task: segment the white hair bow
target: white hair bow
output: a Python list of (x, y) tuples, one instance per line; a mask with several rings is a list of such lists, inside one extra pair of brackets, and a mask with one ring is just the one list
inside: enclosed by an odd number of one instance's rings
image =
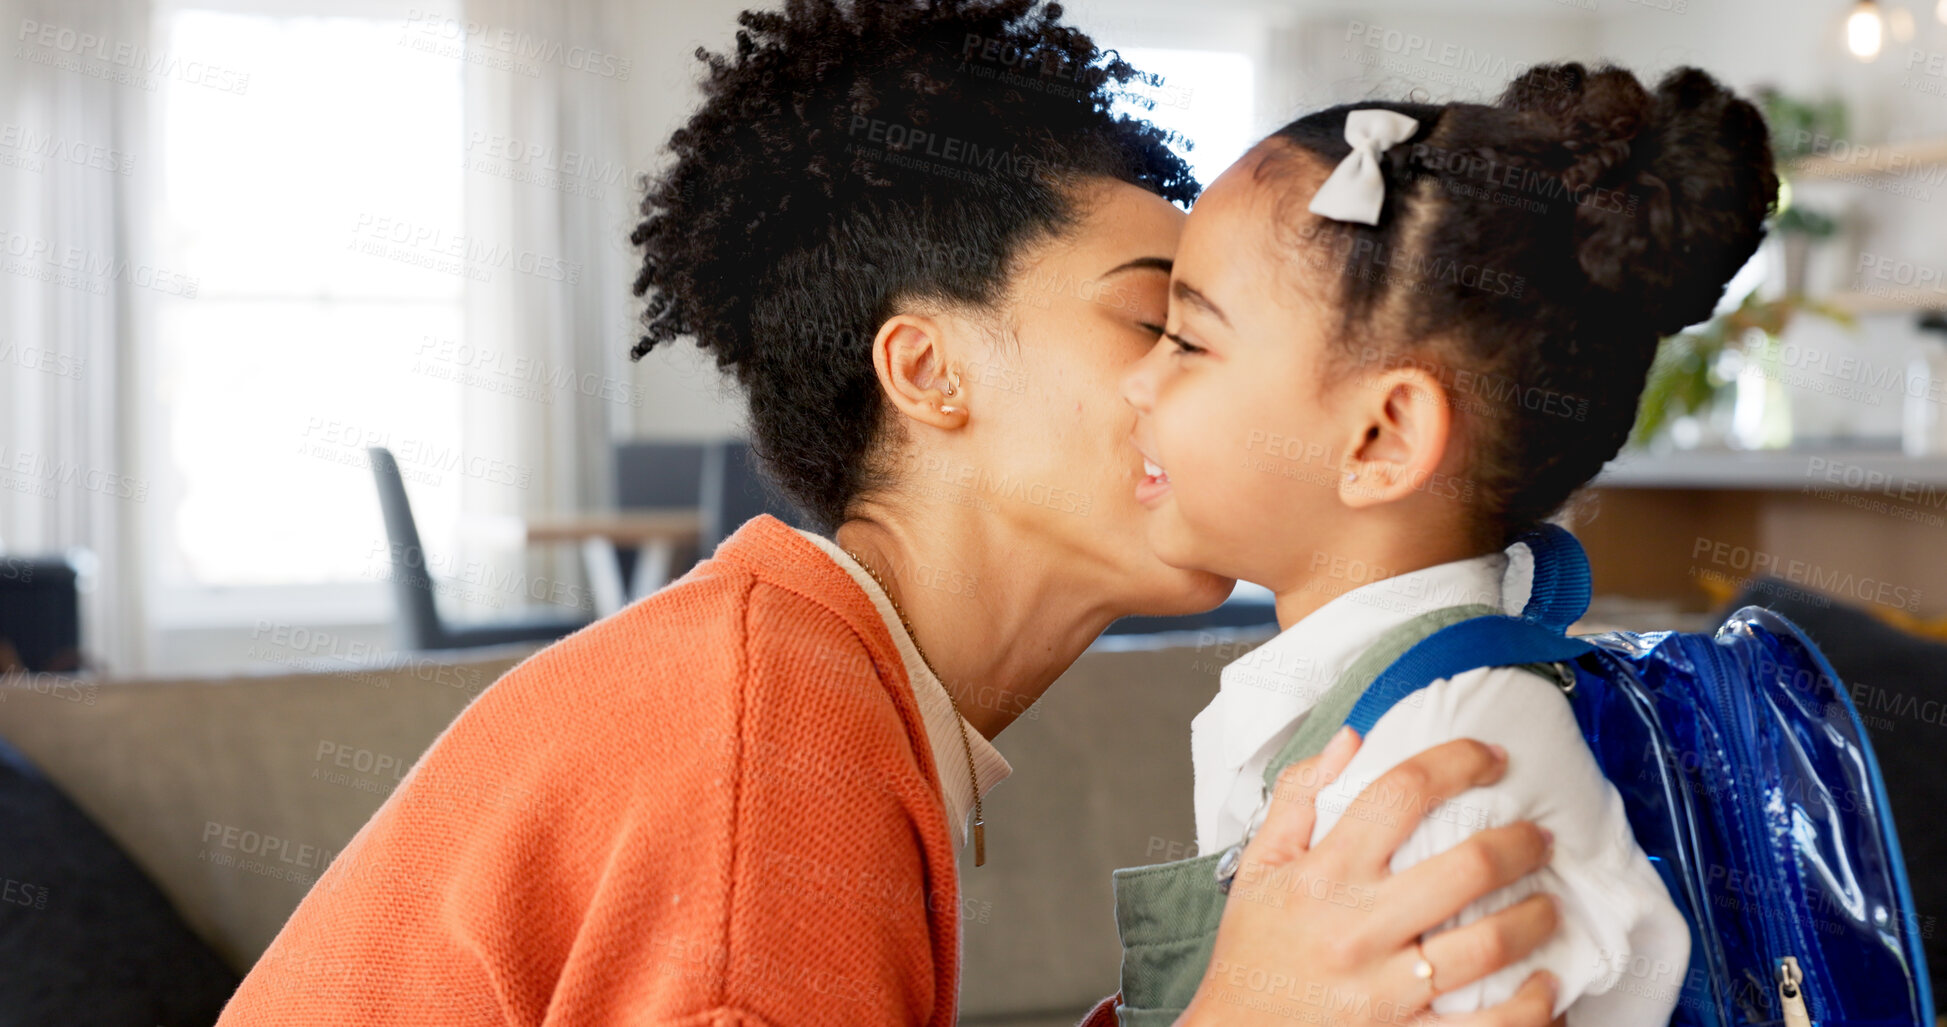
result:
[(1378, 163), (1380, 152), (1411, 137), (1419, 126), (1416, 120), (1400, 113), (1378, 108), (1362, 108), (1347, 113), (1343, 135), (1352, 148), (1317, 191), (1308, 207), (1311, 212), (1330, 219), (1376, 225), (1384, 199), (1384, 182)]

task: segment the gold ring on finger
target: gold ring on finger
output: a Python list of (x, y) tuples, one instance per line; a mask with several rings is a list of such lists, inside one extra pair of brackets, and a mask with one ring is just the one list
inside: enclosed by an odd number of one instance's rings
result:
[(1426, 957), (1420, 941), (1416, 938), (1415, 947), (1417, 959), (1413, 969), (1414, 976), (1425, 983), (1428, 989), (1429, 999), (1438, 993), (1434, 981), (1434, 967)]

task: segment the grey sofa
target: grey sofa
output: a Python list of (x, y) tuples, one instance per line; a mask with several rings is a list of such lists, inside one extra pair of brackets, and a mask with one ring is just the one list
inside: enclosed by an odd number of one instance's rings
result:
[[(531, 646), (469, 651), (354, 671), (299, 671), (219, 679), (115, 681), (84, 685), (43, 677), (0, 678), (0, 734), (38, 764), (150, 874), (196, 932), (240, 972), (255, 960), (329, 860), (370, 816), (406, 769), (470, 700), (532, 650)], [(1119, 957), (1108, 874), (1113, 868), (1186, 856), (1193, 843), (1187, 725), (1215, 691), (1217, 670), (1263, 633), (1109, 637), (1097, 645), (996, 742), (1015, 770), (986, 800), (988, 860), (978, 869), (963, 859), (963, 1023), (1066, 1026), (1116, 986)]]

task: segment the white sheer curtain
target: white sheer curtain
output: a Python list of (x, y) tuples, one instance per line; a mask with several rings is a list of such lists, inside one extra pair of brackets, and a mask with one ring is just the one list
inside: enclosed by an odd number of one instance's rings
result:
[[(466, 442), (533, 474), (528, 488), (511, 489), (470, 481), (464, 504), (468, 511), (520, 515), (569, 512), (601, 507), (610, 497), (610, 439), (628, 429), (630, 410), (643, 402), (627, 352), (633, 331), (630, 286), (636, 266), (626, 238), (633, 224), (636, 190), (633, 170), (624, 166), (626, 91), (635, 69), (614, 4), (593, 0), (465, 0), (463, 16), (470, 50), (465, 75), (467, 162), (465, 209), (467, 237), (514, 251), (507, 273), (467, 283), (465, 329), (468, 344), (502, 356), (502, 367), (521, 365), (550, 400), (538, 403), (533, 395), (469, 388), (464, 403)], [(529, 570), (556, 595), (581, 593), (555, 586), (563, 580), (579, 583), (572, 551), (530, 552)], [(475, 538), (468, 557), (499, 562), (493, 543)]]
[[(0, 0), (9, 53), (0, 58), (0, 550), (16, 555), (86, 551), (93, 573), (83, 600), (84, 649), (97, 666), (117, 673), (147, 670), (143, 526), (162, 513), (154, 479), (168, 469), (139, 467), (136, 456), (154, 380), (148, 340), (159, 290), (184, 288), (182, 276), (157, 264), (143, 235), (162, 175), (160, 148), (149, 137), (157, 76), (187, 70), (174, 55), (155, 51), (150, 0)], [(625, 358), (633, 333), (631, 230), (637, 169), (625, 166), (627, 89), (639, 73), (615, 5), (598, 0), (465, 0), (457, 22), (401, 12), (402, 35), (426, 34), (444, 55), (454, 43), (464, 48), (464, 233), (481, 253), (504, 247), (506, 263), (466, 283), (463, 344), (491, 356), (470, 366), (491, 369), (488, 384), (461, 389), (467, 471), (459, 475), (463, 513), (517, 517), (591, 509), (608, 501), (610, 437), (626, 431), (643, 400), (641, 370)], [(574, 550), (536, 550), (502, 534), (467, 534), (450, 567), (487, 566), (498, 576), (521, 572), (526, 600), (586, 605)]]
[(152, 152), (143, 139), (154, 74), (144, 67), (150, 49), (147, 4), (132, 0), (0, 0), (0, 18), (11, 50), (0, 63), (0, 545), (15, 556), (84, 552), (83, 653), (95, 668), (121, 672), (142, 664), (138, 529), (151, 489), (133, 460), (134, 416), (142, 373), (138, 332), (152, 290), (183, 287), (181, 279), (145, 260), (145, 243), (131, 231)]

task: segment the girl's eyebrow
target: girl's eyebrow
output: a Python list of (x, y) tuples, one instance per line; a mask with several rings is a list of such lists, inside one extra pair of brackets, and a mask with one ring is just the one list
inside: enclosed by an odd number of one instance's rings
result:
[(1167, 275), (1173, 271), (1173, 261), (1169, 258), (1153, 256), (1145, 256), (1130, 260), (1116, 266), (1103, 273), (1102, 278), (1125, 271), (1137, 269), (1149, 269), (1158, 270)]
[(1224, 313), (1199, 290), (1180, 279), (1172, 281), (1172, 297), (1196, 307), (1210, 314), (1227, 327), (1231, 327)]

